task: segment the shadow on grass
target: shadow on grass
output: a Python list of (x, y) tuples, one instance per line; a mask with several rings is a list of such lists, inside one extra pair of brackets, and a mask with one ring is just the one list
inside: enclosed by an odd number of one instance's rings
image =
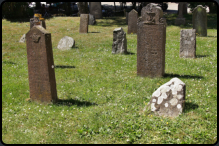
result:
[(87, 32), (90, 33), (101, 33), (99, 32)]
[(7, 64), (16, 64), (16, 63), (9, 61), (2, 61), (2, 63)]
[(126, 20), (124, 19), (121, 18), (123, 17), (108, 17), (103, 19), (107, 20), (111, 20), (111, 22), (107, 21), (101, 21), (97, 23), (99, 27), (100, 26), (105, 27), (115, 25), (119, 26), (122, 25), (127, 25), (126, 22)]
[(196, 55), (196, 59), (197, 58), (209, 57), (211, 55)]
[(124, 53), (124, 55), (135, 55), (135, 53), (130, 52), (126, 51), (128, 52)]
[(199, 106), (196, 104), (189, 102), (185, 102), (185, 104), (184, 113), (188, 113), (190, 111), (198, 108)]
[(183, 78), (188, 78), (186, 79), (192, 78), (190, 79), (195, 78), (199, 79), (203, 78), (203, 76), (199, 76), (187, 75), (171, 74), (166, 73), (165, 72), (164, 77), (169, 77), (174, 78), (172, 77)]
[(63, 68), (61, 69), (66, 68), (75, 68), (75, 66), (71, 66), (63, 65), (55, 65), (55, 68)]
[(58, 99), (58, 101), (54, 104), (61, 106), (71, 106), (75, 105), (80, 106), (92, 106), (97, 105), (99, 104), (89, 102), (87, 101), (82, 101), (71, 99)]

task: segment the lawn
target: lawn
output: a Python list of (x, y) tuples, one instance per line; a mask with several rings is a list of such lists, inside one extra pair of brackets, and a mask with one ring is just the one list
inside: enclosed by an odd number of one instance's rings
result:
[[(217, 23), (217, 15), (208, 14), (208, 37), (196, 37), (196, 59), (182, 58), (179, 57), (180, 37), (180, 29), (192, 29), (191, 18), (191, 14), (185, 15), (187, 22), (185, 26), (175, 26), (174, 23), (177, 14), (166, 14), (167, 24), (165, 56), (165, 76), (161, 78), (157, 78), (141, 77), (137, 76), (137, 34), (127, 34), (127, 49), (130, 54), (126, 55), (112, 54), (113, 32), (114, 29), (120, 27), (127, 33), (127, 28), (125, 17), (116, 17), (100, 19), (96, 20), (98, 25), (89, 25), (88, 34), (80, 34), (79, 29), (80, 17), (56, 17), (46, 20), (46, 25), (47, 31), (51, 33), (57, 90), (57, 94), (60, 101), (55, 104), (43, 104), (27, 101), (29, 97), (29, 87), (26, 44), (18, 42), (22, 35), (28, 32), (30, 28), (29, 22), (12, 21), (2, 20), (2, 141), (7, 144), (29, 144), (50, 143), (54, 144), (89, 143), (133, 143), (152, 144), (163, 143), (168, 144), (172, 143), (177, 144), (214, 144), (217, 140)], [(186, 85), (186, 97), (185, 108), (183, 114), (176, 118), (166, 118), (156, 116), (152, 113), (147, 114), (142, 111), (149, 101), (153, 92), (163, 84), (175, 77), (180, 78)], [(69, 50), (64, 51), (57, 49), (58, 41), (65, 36), (73, 37), (76, 43), (76, 47)]]

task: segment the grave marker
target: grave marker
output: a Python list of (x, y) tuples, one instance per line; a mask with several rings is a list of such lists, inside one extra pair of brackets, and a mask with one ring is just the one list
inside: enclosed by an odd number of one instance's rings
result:
[(142, 17), (138, 17), (137, 28), (137, 75), (147, 77), (147, 76), (154, 77), (161, 77), (164, 75), (165, 65), (165, 54), (166, 32), (166, 19), (162, 18), (163, 14), (163, 12), (161, 8), (152, 3), (151, 3), (146, 6), (142, 8), (141, 13)]
[(180, 54), (179, 52), (180, 57), (191, 58), (195, 58), (196, 56), (196, 30), (194, 29), (183, 29), (182, 31), (181, 29), (180, 45)]
[(96, 19), (102, 19), (103, 15), (102, 17), (102, 13), (101, 2), (90, 2), (89, 5), (90, 10), (90, 14), (94, 15)]
[(56, 102), (58, 100), (57, 95), (56, 84), (54, 66), (52, 47), (51, 37), (51, 33), (50, 33), (44, 29), (41, 25), (36, 25), (31, 28), (26, 34), (27, 57), (28, 63), (29, 88), (30, 90), (30, 99), (33, 101), (44, 102), (48, 103), (52, 102)]
[(196, 29), (196, 33), (198, 33), (198, 35), (203, 36), (207, 36), (207, 17), (206, 10), (202, 5), (198, 5), (195, 9), (194, 7), (192, 19), (193, 26), (193, 29)]
[(89, 14), (89, 25), (95, 25), (96, 23), (95, 16), (91, 14)]
[(126, 34), (121, 27), (119, 28), (114, 29), (113, 34), (113, 41), (112, 50), (112, 54), (123, 54), (127, 53), (127, 43)]
[(89, 18), (89, 14), (81, 14), (80, 17), (80, 25), (79, 32), (82, 33), (88, 33), (88, 26)]
[(135, 34), (137, 33), (137, 26), (138, 12), (137, 11), (133, 9), (133, 10), (129, 12), (128, 17), (128, 34), (132, 33)]

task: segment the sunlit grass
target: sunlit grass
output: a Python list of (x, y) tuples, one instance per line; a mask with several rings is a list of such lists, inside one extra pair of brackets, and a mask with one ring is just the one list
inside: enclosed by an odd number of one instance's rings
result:
[[(165, 69), (166, 76), (162, 78), (145, 78), (136, 76), (137, 68), (137, 36), (133, 34), (127, 35), (127, 49), (133, 55), (126, 55), (112, 54), (113, 30), (118, 27), (123, 27), (124, 31), (127, 32), (127, 27), (124, 17), (119, 17), (103, 19), (97, 19), (97, 25), (89, 26), (88, 30), (89, 34), (79, 34), (79, 27), (80, 17), (56, 17), (46, 21), (47, 32), (51, 32), (54, 62), (55, 66), (67, 66), (75, 68), (66, 68), (56, 67), (55, 72), (58, 98), (64, 100), (57, 104), (42, 104), (26, 101), (29, 96), (29, 86), (27, 62), (26, 44), (18, 42), (20, 38), (25, 33), (29, 32), (29, 22), (19, 23), (2, 20), (2, 142), (7, 143), (98, 143), (175, 143), (180, 144), (201, 143), (212, 144), (217, 141), (217, 29), (208, 29), (208, 37), (196, 37), (196, 59), (182, 58), (179, 57), (180, 37), (180, 29), (192, 29), (189, 24), (185, 28), (172, 25), (167, 26), (166, 44)], [(170, 118), (157, 117), (151, 113), (147, 115), (141, 112), (150, 100), (152, 94), (158, 87), (167, 82), (173, 77), (177, 77), (183, 81), (186, 85), (186, 98), (185, 109), (182, 115), (174, 119)], [(66, 35), (73, 38), (76, 43), (76, 47), (66, 51), (58, 50), (57, 47), (59, 40)], [(174, 15), (169, 17), (165, 16), (169, 25), (176, 16)], [(209, 19), (216, 19), (216, 15), (212, 15)]]

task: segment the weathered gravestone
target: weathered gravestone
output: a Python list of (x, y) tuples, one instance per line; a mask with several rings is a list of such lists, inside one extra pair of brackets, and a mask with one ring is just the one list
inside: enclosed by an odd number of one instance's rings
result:
[(202, 5), (198, 5), (195, 9), (194, 7), (192, 19), (193, 26), (193, 29), (196, 29), (196, 33), (198, 33), (198, 35), (203, 36), (207, 36), (207, 19), (206, 10)]
[(80, 17), (80, 25), (79, 32), (82, 33), (88, 33), (88, 26), (89, 18), (89, 14), (81, 14)]
[(178, 10), (177, 14), (179, 14), (179, 8), (180, 10), (179, 6), (180, 8), (182, 4), (183, 5), (182, 8), (183, 8), (182, 13), (183, 11), (183, 15), (188, 13), (187, 10), (188, 6), (187, 8), (187, 2), (179, 2), (178, 6)]
[(173, 78), (168, 82), (159, 87), (152, 95), (152, 97), (149, 103), (149, 104), (151, 107), (151, 111), (156, 112), (154, 113), (160, 115), (158, 116), (172, 117), (176, 117), (183, 112), (184, 107), (185, 105), (185, 101), (186, 85), (181, 80), (177, 78)]
[(141, 13), (142, 16), (138, 18), (137, 27), (137, 75), (147, 77), (145, 76), (156, 77), (161, 77), (164, 75), (165, 65), (165, 54), (166, 32), (166, 19), (162, 18), (163, 14), (163, 12), (161, 8), (152, 3), (151, 3), (146, 6), (142, 8)]
[(137, 26), (138, 12), (137, 11), (133, 9), (133, 10), (129, 12), (128, 17), (128, 34), (132, 33), (135, 34), (137, 33)]
[(119, 28), (114, 29), (113, 34), (113, 41), (112, 50), (112, 54), (123, 54), (127, 53), (127, 43), (126, 34), (121, 27)]
[(180, 57), (191, 58), (195, 58), (196, 56), (196, 30), (194, 29), (184, 29), (182, 30), (181, 31), (180, 46), (180, 54), (179, 52)]
[(78, 2), (78, 6), (79, 12), (78, 11), (79, 15), (80, 17), (80, 14), (89, 14), (88, 2)]
[(183, 3), (181, 2), (179, 2), (179, 5), (178, 10), (179, 14), (177, 18), (175, 20), (175, 25), (184, 25), (185, 23), (185, 18), (183, 18)]
[(94, 15), (96, 19), (102, 19), (103, 15), (102, 17), (102, 13), (101, 2), (90, 2), (89, 5), (90, 10), (90, 14)]
[(89, 25), (95, 25), (96, 23), (95, 16), (91, 14), (89, 14)]
[(54, 68), (53, 54), (52, 49), (51, 34), (42, 27), (43, 26), (37, 25), (35, 26), (34, 26), (27, 32), (26, 37), (27, 54), (28, 66), (29, 83), (30, 95), (30, 99), (33, 101), (43, 102), (48, 103), (55, 102), (58, 100), (57, 95), (56, 84)]
[(73, 38), (66, 36), (62, 38), (59, 42), (57, 48), (61, 50), (68, 50), (74, 47), (75, 46), (75, 42)]
[(37, 16), (34, 16), (34, 18), (30, 18), (30, 29), (35, 25), (33, 24), (40, 25), (46, 29), (46, 24), (44, 18), (39, 17), (41, 16), (40, 14), (38, 18), (38, 14)]
[(20, 38), (19, 42), (21, 43), (25, 43), (26, 38), (26, 34), (22, 34), (24, 35)]

